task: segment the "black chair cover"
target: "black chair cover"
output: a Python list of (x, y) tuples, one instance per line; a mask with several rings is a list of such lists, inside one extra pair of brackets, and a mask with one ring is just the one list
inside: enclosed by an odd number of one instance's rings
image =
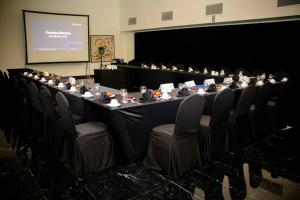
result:
[(4, 79), (4, 76), (2, 70), (0, 70), (0, 81)]
[(106, 169), (112, 166), (114, 162), (113, 150), (113, 146), (110, 134), (104, 124), (97, 122), (92, 122), (74, 125), (72, 115), (69, 104), (65, 96), (59, 91), (56, 95), (57, 104), (62, 116), (62, 125), (65, 131), (67, 151), (69, 163), (72, 164), (76, 172), (85, 174), (91, 172), (102, 170)]
[(272, 85), (270, 82), (266, 82), (265, 84), (260, 87), (256, 95), (255, 104), (255, 106), (251, 109), (250, 113), (250, 117), (251, 123), (253, 128), (252, 129), (254, 136), (258, 139), (264, 138), (266, 136), (267, 132), (268, 113), (267, 110), (267, 103), (272, 93)]
[(45, 119), (43, 113), (43, 109), (40, 98), (39, 93), (38, 87), (36, 85), (32, 80), (29, 84), (29, 91), (31, 102), (31, 104), (32, 108), (31, 108), (33, 119), (32, 117), (33, 122), (32, 125), (34, 129), (34, 136), (40, 139), (45, 139)]
[(205, 100), (202, 96), (194, 95), (183, 100), (180, 105), (178, 110), (175, 124), (165, 124), (153, 128), (151, 132), (150, 140), (146, 157), (143, 163), (146, 166), (166, 172), (169, 177), (177, 178), (196, 165), (200, 165), (201, 161), (198, 142), (199, 122), (204, 108)]
[(281, 83), (281, 87), (280, 87), (278, 95), (272, 100), (268, 102), (269, 113), (271, 126), (274, 131), (276, 132), (280, 129), (285, 128), (291, 121), (292, 110), (295, 108), (292, 101), (291, 100), (293, 99), (292, 94), (292, 82), (289, 80), (286, 82)]
[(19, 84), (16, 83), (16, 85), (19, 85), (20, 93), (21, 99), (22, 97), (22, 101), (24, 104), (24, 111), (22, 117), (23, 118), (22, 121), (23, 121), (28, 125), (29, 129), (30, 136), (29, 134), (28, 137), (32, 136), (32, 131), (33, 133), (32, 127), (32, 123), (31, 100), (29, 93), (29, 87), (27, 82), (24, 78), (20, 78)]
[(232, 149), (236, 148), (240, 143), (242, 141), (249, 141), (252, 133), (251, 128), (249, 117), (250, 108), (253, 103), (255, 97), (256, 91), (256, 87), (252, 85), (250, 85), (243, 90), (241, 95), (234, 109), (230, 111), (229, 126), (229, 140), (231, 148)]
[(63, 157), (63, 147), (64, 141), (63, 132), (60, 125), (61, 121), (58, 116), (54, 105), (53, 99), (49, 90), (47, 86), (43, 85), (40, 88), (40, 97), (46, 119), (46, 128), (47, 144), (51, 153), (55, 153), (53, 154), (59, 159)]
[(234, 98), (234, 92), (230, 89), (225, 89), (218, 93), (215, 97), (211, 116), (203, 115), (200, 123), (201, 127), (200, 136), (200, 144), (201, 152), (202, 156), (205, 161), (209, 161), (213, 158), (218, 158), (224, 155), (229, 152), (228, 139), (227, 129), (228, 123), (228, 119)]

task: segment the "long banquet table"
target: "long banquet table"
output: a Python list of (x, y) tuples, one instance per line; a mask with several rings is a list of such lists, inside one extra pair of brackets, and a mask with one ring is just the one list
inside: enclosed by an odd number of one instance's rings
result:
[[(116, 153), (127, 160), (132, 161), (143, 159), (146, 153), (148, 145), (151, 129), (157, 125), (169, 123), (175, 123), (176, 115), (180, 102), (186, 97), (177, 97), (178, 88), (171, 93), (172, 99), (168, 100), (164, 100), (158, 99), (152, 102), (142, 103), (138, 102), (141, 95), (139, 92), (129, 93), (131, 95), (135, 96), (136, 100), (125, 104), (121, 103), (121, 106), (112, 108), (108, 106), (97, 98), (94, 97), (90, 98), (83, 98), (79, 92), (71, 93), (64, 89), (60, 89), (55, 86), (49, 86), (51, 92), (54, 96), (58, 91), (62, 91), (68, 98), (72, 111), (83, 116), (86, 121), (102, 121), (108, 126), (113, 138)], [(210, 114), (212, 108), (213, 100), (217, 92), (203, 94), (206, 100), (205, 110), (203, 114)], [(100, 90), (113, 93), (120, 103), (121, 101), (121, 97), (118, 90), (102, 86), (101, 85)], [(236, 89), (235, 91), (237, 100), (242, 90), (243, 89)], [(27, 77), (26, 78), (34, 81), (39, 85), (45, 83)]]
[[(116, 85), (120, 88), (122, 86), (127, 89), (131, 91), (137, 91), (139, 86), (144, 85), (151, 89), (155, 89), (159, 88), (160, 84), (167, 83), (174, 83), (175, 87), (180, 83), (184, 83), (185, 81), (189, 81), (194, 80), (196, 84), (203, 84), (204, 79), (209, 79), (214, 78), (217, 84), (223, 82), (224, 76), (214, 76), (206, 74), (200, 73), (191, 72), (183, 71), (179, 71), (155, 69), (144, 68), (135, 66), (125, 65), (118, 65), (118, 69), (116, 70), (95, 69), (94, 74), (95, 82), (99, 82), (106, 86), (112, 87)], [(112, 81), (108, 82), (108, 77)], [(118, 77), (118, 79), (115, 78)]]

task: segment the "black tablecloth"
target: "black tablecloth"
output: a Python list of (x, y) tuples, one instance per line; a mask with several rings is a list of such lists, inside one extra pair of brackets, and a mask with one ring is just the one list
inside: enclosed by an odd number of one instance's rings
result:
[(103, 85), (114, 88), (119, 89), (122, 87), (127, 89), (129, 91), (139, 91), (139, 86), (144, 85), (152, 89), (159, 89), (160, 84), (167, 83), (174, 83), (175, 87), (180, 83), (184, 83), (185, 81), (189, 81), (194, 80), (196, 84), (203, 84), (204, 79), (209, 79), (214, 78), (216, 83), (220, 83), (223, 82), (224, 76), (215, 76), (207, 75), (200, 73), (180, 71), (164, 70), (158, 70), (160, 69), (155, 70), (133, 66), (123, 65), (118, 65), (118, 70), (108, 70), (96, 69), (94, 70), (95, 82), (99, 82)]
[(116, 69), (112, 70), (104, 69), (95, 69), (94, 71), (94, 75), (95, 83), (99, 83), (102, 85), (113, 88), (117, 89), (126, 88), (125, 81), (125, 77), (126, 77), (124, 69)]
[[(133, 103), (129, 102), (120, 106), (122, 107), (112, 108), (108, 107), (100, 101), (87, 99), (83, 102), (85, 108), (86, 116), (89, 121), (99, 120), (104, 122), (110, 127), (116, 148), (119, 154), (120, 154), (128, 160), (132, 161), (141, 159), (145, 156), (148, 145), (151, 129), (156, 126), (167, 123), (174, 123), (176, 119), (176, 114), (180, 103), (185, 97), (176, 97), (178, 89), (175, 89), (172, 93), (173, 98), (169, 100), (162, 100), (158, 99), (152, 102), (144, 103), (139, 103), (138, 101), (141, 95), (139, 92), (131, 93), (129, 94), (136, 97), (136, 102)], [(209, 93), (211, 94), (204, 95), (206, 99), (205, 113), (210, 114), (214, 97), (217, 93)], [(121, 102), (121, 96), (117, 94), (116, 98)]]
[[(180, 103), (184, 97), (176, 97), (178, 89), (173, 91), (171, 100), (158, 100), (148, 103), (130, 102), (119, 107), (115, 108), (111, 108), (97, 99), (94, 98), (90, 99), (85, 99), (78, 93), (74, 94), (64, 90), (61, 90), (53, 86), (48, 86), (54, 96), (57, 91), (63, 91), (70, 103), (73, 112), (83, 115), (86, 121), (100, 121), (107, 124), (114, 140), (114, 145), (117, 153), (126, 159), (126, 160), (133, 161), (144, 158), (147, 148), (151, 129), (156, 126), (167, 123), (174, 123), (176, 118), (176, 114)], [(206, 100), (204, 114), (210, 114), (211, 110), (212, 110), (213, 100), (216, 93), (208, 93), (204, 95)], [(122, 96), (118, 95), (119, 91), (111, 88), (102, 87), (102, 91), (112, 91), (120, 102)], [(138, 101), (141, 95), (139, 92), (129, 94), (136, 97), (136, 101)], [(242, 90), (237, 88), (235, 91), (237, 100)], [(279, 84), (274, 84), (274, 88), (278, 91)], [(38, 81), (34, 81), (38, 84), (43, 84)], [(32, 80), (30, 77), (26, 79)]]

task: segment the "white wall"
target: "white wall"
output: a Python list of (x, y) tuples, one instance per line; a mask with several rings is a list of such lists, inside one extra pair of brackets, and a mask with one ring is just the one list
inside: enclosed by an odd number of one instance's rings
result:
[[(138, 31), (148, 29), (155, 29), (159, 28), (177, 26), (198, 25), (212, 22), (212, 16), (206, 16), (205, 10), (207, 5), (218, 3), (223, 3), (223, 14), (216, 15), (216, 22), (222, 22), (247, 20), (278, 17), (296, 15), (300, 15), (300, 4), (291, 6), (281, 7), (277, 8), (277, 0), (203, 0), (126, 0), (120, 1), (121, 9), (121, 31)], [(161, 21), (161, 12), (165, 12), (167, 11), (173, 11), (173, 15), (174, 19), (171, 21)], [(128, 25), (128, 18), (137, 16), (137, 25)]]
[[(9, 68), (25, 67), (25, 50), (24, 31), (22, 10), (29, 10), (49, 12), (60, 13), (81, 14), (90, 15), (90, 35), (114, 35), (115, 45), (115, 57), (123, 57), (124, 51), (123, 42), (121, 42), (122, 34), (120, 31), (120, 11), (119, 0), (25, 0), (0, 0), (0, 65), (2, 69)], [(32, 65), (28, 67), (45, 71), (54, 72), (63, 75), (85, 75), (86, 64), (78, 63), (73, 63), (63, 64), (59, 63), (55, 64)], [(93, 73), (93, 63), (89, 63), (91, 74)], [(98, 68), (100, 63), (96, 63), (94, 67)]]
[[(121, 31), (127, 31), (133, 35), (133, 32), (166, 28), (174, 28), (188, 26), (198, 26), (202, 24), (212, 23), (212, 16), (206, 16), (205, 10), (207, 5), (218, 3), (223, 3), (223, 14), (217, 15), (215, 17), (215, 22), (230, 22), (248, 20), (253, 20), (267, 18), (272, 18), (297, 15), (300, 15), (300, 4), (291, 6), (281, 7), (277, 8), (277, 0), (202, 0), (120, 0), (120, 5)], [(173, 21), (161, 21), (161, 12), (173, 11)], [(133, 42), (128, 44), (127, 48), (128, 56), (128, 60), (133, 59), (134, 57), (134, 44)], [(128, 18), (137, 16), (137, 25), (128, 25)], [(134, 37), (132, 36), (134, 42), (134, 38)]]

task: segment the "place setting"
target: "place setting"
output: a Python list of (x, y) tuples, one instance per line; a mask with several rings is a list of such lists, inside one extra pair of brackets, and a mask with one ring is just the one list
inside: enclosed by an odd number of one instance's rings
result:
[(35, 80), (39, 80), (39, 76), (37, 74), (32, 78)]
[(57, 84), (59, 85), (55, 86), (60, 89), (66, 88), (65, 87), (65, 85), (61, 82)]
[(140, 86), (141, 97), (139, 99), (139, 103), (141, 103), (152, 102), (156, 100), (156, 99), (153, 92), (151, 90), (147, 89), (147, 86)]
[(93, 97), (93, 94), (91, 92), (87, 91), (85, 92), (83, 93), (85, 94), (80, 95), (85, 98), (89, 98)]
[(112, 108), (120, 107), (121, 105), (118, 101), (117, 99), (112, 99), (111, 98), (110, 103), (106, 104), (108, 106)]
[(68, 88), (68, 92), (72, 93), (76, 93), (77, 91), (76, 87), (75, 86), (71, 86), (69, 90)]
[(46, 78), (44, 77), (43, 76), (40, 80), (40, 82), (44, 83), (47, 82)]

